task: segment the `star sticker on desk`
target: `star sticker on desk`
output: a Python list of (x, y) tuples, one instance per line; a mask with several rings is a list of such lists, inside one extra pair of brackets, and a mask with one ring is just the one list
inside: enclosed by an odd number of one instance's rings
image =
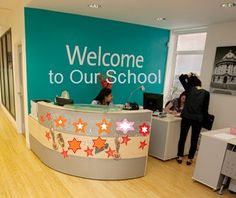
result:
[(75, 128), (75, 132), (81, 132), (85, 133), (86, 128), (87, 126), (87, 122), (83, 122), (83, 121), (80, 117), (77, 122), (73, 122), (73, 124)]
[(101, 149), (105, 147), (105, 144), (106, 140), (101, 138), (101, 137), (96, 138), (98, 139), (93, 139), (93, 144), (94, 142), (93, 147), (95, 147), (97, 149)]
[(102, 122), (100, 123), (96, 123), (96, 124), (99, 128), (98, 132), (99, 134), (103, 132), (108, 133), (109, 135), (110, 131), (110, 126), (111, 128), (112, 124), (111, 122), (107, 122), (106, 119), (102, 119)]
[(45, 136), (49, 142), (50, 138), (51, 140), (51, 136), (50, 132), (46, 131), (45, 134)]
[(55, 122), (56, 127), (60, 127), (64, 128), (65, 124), (67, 120), (61, 116), (58, 117), (58, 118), (54, 120)]
[(104, 151), (109, 155), (107, 157), (109, 158), (111, 155), (113, 158), (115, 150), (112, 150), (109, 146), (109, 150), (108, 151)]
[(139, 133), (143, 135), (144, 136), (146, 136), (150, 134), (150, 126), (145, 123), (142, 123), (139, 127)]
[(48, 119), (49, 122), (51, 119), (51, 113), (47, 112), (46, 114), (46, 118)]
[(142, 151), (147, 144), (145, 139), (144, 141), (141, 141), (140, 144), (139, 149), (142, 149)]
[(77, 150), (82, 148), (80, 147), (81, 141), (77, 140), (76, 140), (74, 137), (72, 141), (68, 141), (69, 147), (68, 149), (71, 149), (75, 154)]
[(92, 157), (93, 155), (93, 153), (92, 153), (94, 149), (91, 148), (91, 150), (87, 145), (87, 149), (85, 150), (83, 150), (87, 153), (87, 157), (91, 155)]
[(127, 147), (127, 143), (131, 140), (127, 134), (126, 136), (124, 136), (123, 135), (121, 144), (123, 144), (124, 143)]
[(126, 119), (124, 119), (120, 122), (116, 122), (116, 130), (119, 131), (124, 132), (122, 133), (127, 134), (128, 131), (133, 131), (134, 129), (133, 124), (134, 126), (134, 122), (130, 122)]
[(44, 116), (42, 115), (40, 115), (40, 121), (42, 124), (45, 120), (44, 121)]
[(64, 159), (67, 157), (68, 157), (68, 151), (65, 151), (63, 148), (61, 154), (62, 154)]

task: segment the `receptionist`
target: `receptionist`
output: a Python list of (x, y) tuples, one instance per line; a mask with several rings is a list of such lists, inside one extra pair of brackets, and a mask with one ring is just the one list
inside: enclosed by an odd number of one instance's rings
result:
[(112, 90), (108, 88), (103, 88), (99, 93), (94, 99), (91, 104), (95, 104), (106, 105), (110, 105), (112, 102)]

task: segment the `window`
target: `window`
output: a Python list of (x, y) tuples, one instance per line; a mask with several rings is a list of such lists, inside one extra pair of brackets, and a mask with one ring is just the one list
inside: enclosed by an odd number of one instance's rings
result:
[(174, 97), (178, 97), (183, 90), (183, 88), (180, 82), (179, 81), (179, 76), (183, 73), (187, 73), (192, 72), (196, 73), (200, 75), (205, 45), (206, 37), (207, 33), (205, 32), (200, 32), (196, 33), (178, 33), (176, 36), (176, 48), (174, 51), (174, 63), (173, 81), (172, 86), (171, 86), (174, 91), (172, 95), (171, 99)]

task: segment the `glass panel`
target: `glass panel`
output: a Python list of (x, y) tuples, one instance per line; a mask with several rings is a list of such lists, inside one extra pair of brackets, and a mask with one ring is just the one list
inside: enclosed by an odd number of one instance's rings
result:
[(203, 56), (202, 54), (198, 55), (194, 55), (196, 54), (192, 55), (177, 55), (176, 58), (176, 62), (175, 75), (181, 74), (184, 73), (194, 72), (195, 73), (200, 74), (201, 67)]
[(15, 118), (15, 106), (14, 87), (13, 69), (12, 52), (12, 48), (11, 31), (9, 30), (1, 37), (0, 44), (1, 44), (0, 49), (0, 75), (1, 91), (2, 103), (13, 117)]
[(199, 75), (200, 75), (201, 67), (202, 63), (203, 55), (177, 55), (176, 58), (176, 64), (174, 77), (173, 86), (178, 89), (177, 90), (175, 94), (179, 95), (178, 94), (183, 91), (183, 89), (181, 84), (179, 81), (179, 76), (184, 73), (188, 73), (193, 72), (198, 74)]
[(85, 104), (75, 104), (71, 105), (65, 105), (64, 107), (72, 109), (77, 109), (88, 112), (109, 112), (118, 111), (122, 110), (123, 106), (124, 105), (111, 105), (109, 106), (105, 105), (101, 105)]
[(2, 39), (3, 43), (3, 66), (4, 70), (3, 68), (4, 74), (3, 73), (4, 77), (5, 93), (5, 99), (6, 103), (5, 106), (9, 111), (9, 105), (10, 107), (9, 100), (9, 93), (8, 80), (8, 76), (7, 61), (7, 55), (6, 42), (6, 38), (7, 37), (3, 36), (3, 41)]
[(187, 51), (200, 50), (204, 50), (205, 46), (206, 37), (207, 33), (205, 32), (203, 33), (196, 33), (186, 34), (178, 35), (177, 47), (177, 51)]
[(12, 56), (12, 48), (11, 44), (12, 46), (11, 39), (11, 31), (10, 31), (6, 34), (7, 40), (7, 54), (8, 74), (9, 90), (9, 94), (10, 112), (13, 116), (15, 119), (15, 106), (14, 89), (14, 82), (13, 73)]
[(11, 32), (10, 31), (6, 34), (7, 38), (7, 52), (12, 52), (12, 48), (11, 37)]
[(0, 80), (1, 86), (1, 100), (3, 105), (5, 106), (5, 94), (4, 85), (3, 70), (3, 61), (2, 52), (3, 54), (2, 47), (2, 39), (0, 39), (0, 74), (1, 82)]

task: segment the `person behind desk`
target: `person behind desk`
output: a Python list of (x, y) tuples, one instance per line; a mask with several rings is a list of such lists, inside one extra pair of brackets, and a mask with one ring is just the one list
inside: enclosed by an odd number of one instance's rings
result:
[(168, 113), (177, 115), (180, 114), (184, 106), (186, 98), (186, 92), (184, 92), (186, 91), (182, 92), (178, 98), (175, 98), (167, 103), (164, 109), (164, 111)]
[(108, 88), (102, 88), (98, 95), (95, 97), (91, 104), (107, 105), (110, 105), (112, 102), (112, 90)]
[(188, 156), (187, 165), (191, 165), (192, 164), (192, 160), (194, 157), (197, 147), (198, 138), (202, 127), (202, 123), (204, 116), (208, 113), (208, 109), (210, 97), (209, 92), (201, 88), (201, 82), (199, 78), (198, 78), (196, 74), (191, 73), (189, 74), (181, 74), (179, 78), (179, 79), (185, 90), (187, 94), (186, 101), (183, 109), (181, 115), (182, 119), (181, 121), (180, 138), (179, 136), (177, 159), (176, 159), (178, 163), (182, 163), (182, 161), (184, 149), (186, 139), (190, 126), (192, 127), (191, 142), (190, 148)]

